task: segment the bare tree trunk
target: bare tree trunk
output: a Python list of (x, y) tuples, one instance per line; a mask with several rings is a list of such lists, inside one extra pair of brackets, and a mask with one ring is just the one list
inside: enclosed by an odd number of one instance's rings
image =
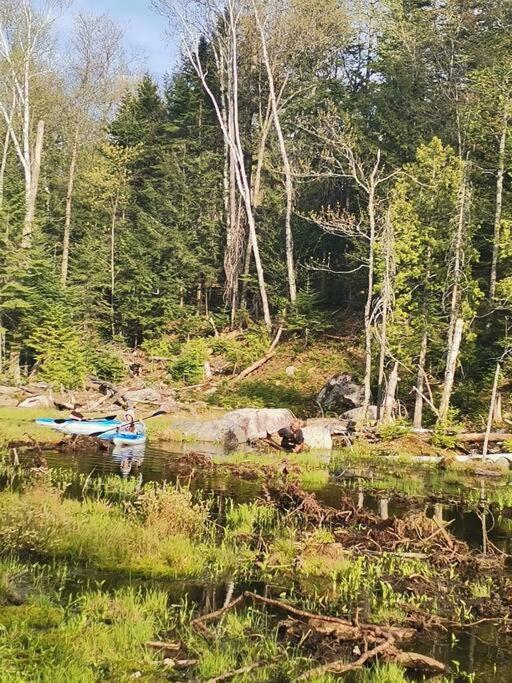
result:
[(285, 230), (286, 257), (290, 300), (293, 305), (296, 301), (297, 294), (296, 287), (296, 279), (293, 249), (293, 237), (291, 225), (291, 220), (293, 205), (293, 184), (291, 168), (279, 116), (278, 108), (273, 75), (270, 63), (265, 35), (263, 29), (255, 3), (253, 2), (254, 11), (260, 34), (264, 62), (268, 79), (270, 99), (274, 124), (278, 140), (283, 166), (285, 177), (286, 205)]
[(380, 420), (381, 413), (385, 363), (388, 345), (387, 340), (388, 315), (391, 308), (393, 281), (393, 238), (389, 212), (388, 211), (384, 233), (384, 256), (385, 262), (382, 298), (382, 309), (380, 339), (380, 350), (378, 374), (377, 409), (377, 420)]
[(498, 168), (496, 190), (496, 203), (491, 268), (489, 290), (489, 298), (492, 302), (495, 296), (497, 275), (497, 269), (499, 254), (503, 200), (503, 190), (505, 169), (506, 151), (506, 144), (508, 131), (509, 117), (509, 102), (507, 101), (504, 108), (502, 133), (500, 140), (498, 160)]
[(444, 386), (438, 413), (438, 423), (443, 424), (447, 420), (457, 363), (462, 336), (464, 322), (462, 318), (457, 318), (455, 323), (454, 330), (448, 349), (444, 381)]
[(448, 349), (452, 344), (452, 340), (455, 330), (455, 325), (460, 313), (461, 282), (462, 278), (463, 262), (464, 240), (467, 200), (467, 162), (464, 169), (460, 191), (459, 204), (459, 212), (456, 233), (453, 248), (453, 263), (452, 286), (450, 309), (450, 318), (448, 336)]
[(39, 180), (40, 169), (44, 134), (44, 120), (39, 120), (37, 128), (36, 140), (34, 149), (34, 153), (31, 165), (30, 173), (26, 177), (26, 203), (21, 245), (24, 248), (30, 248), (32, 244), (32, 234)]
[(492, 427), (495, 408), (496, 396), (500, 373), (501, 368), (500, 363), (497, 363), (493, 384), (490, 403), (486, 428), (485, 436), (483, 444), (482, 455), (483, 459), (487, 458), (489, 440), (489, 436), (491, 432)]
[(399, 379), (398, 372), (398, 362), (395, 362), (389, 376), (386, 394), (384, 401), (383, 422), (390, 422), (393, 418), (396, 402), (396, 392)]
[(422, 338), (418, 363), (418, 370), (416, 386), (416, 393), (413, 422), (413, 427), (416, 429), (422, 429), (423, 403), (423, 399), (425, 368), (428, 340), (427, 331), (425, 330)]
[(115, 310), (114, 306), (115, 284), (115, 239), (117, 216), (117, 211), (119, 198), (116, 194), (112, 208), (110, 244), (110, 266), (111, 288), (111, 323), (112, 335), (114, 338), (115, 332)]
[(69, 250), (71, 225), (72, 203), (75, 175), (78, 150), (78, 138), (79, 132), (77, 127), (75, 134), (70, 163), (68, 177), (68, 183), (66, 199), (65, 214), (62, 254), (61, 273), (61, 283), (65, 285), (67, 281), (69, 260)]
[[(238, 115), (238, 48), (237, 25), (239, 18), (231, 0), (227, 4), (225, 10), (217, 18), (225, 24), (227, 31), (228, 48), (220, 46), (221, 54), (217, 59), (217, 69), (225, 68), (230, 75), (232, 86), (232, 93), (228, 106), (232, 107), (233, 117), (233, 133), (228, 129), (222, 115), (218, 100), (210, 86), (199, 55), (199, 47), (196, 40), (192, 46), (185, 42), (184, 45), (191, 63), (212, 103), (225, 140), (233, 154), (236, 161), (235, 172), (238, 189), (244, 203), (257, 276), (265, 324), (269, 330), (272, 326), (264, 273), (259, 251), (255, 219), (251, 199), (251, 192), (247, 174)], [(181, 17), (186, 29), (186, 20)]]
[(9, 130), (7, 129), (2, 150), (2, 155), (0, 163), (0, 209), (3, 203), (4, 187), (4, 183), (5, 173), (7, 161), (8, 152), (10, 137)]
[(365, 362), (364, 385), (364, 395), (361, 419), (363, 423), (366, 421), (371, 399), (372, 346), (371, 318), (373, 297), (374, 275), (375, 241), (376, 233), (375, 208), (375, 187), (372, 180), (368, 197), (368, 208), (370, 229), (369, 240), (369, 247), (367, 293), (367, 297), (364, 310), (365, 342)]

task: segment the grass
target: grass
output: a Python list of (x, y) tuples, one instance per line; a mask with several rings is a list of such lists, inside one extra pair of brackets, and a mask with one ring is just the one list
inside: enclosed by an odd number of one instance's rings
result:
[(39, 442), (56, 443), (62, 439), (62, 434), (53, 430), (35, 424), (34, 419), (41, 417), (62, 417), (62, 413), (53, 409), (41, 409), (0, 407), (0, 445), (8, 445), (14, 442), (24, 442), (29, 443), (31, 438)]
[(153, 590), (144, 592), (129, 588), (109, 594), (100, 590), (83, 594), (64, 605), (57, 594), (48, 592), (36, 592), (21, 606), (0, 606), (0, 657), (2, 664), (0, 682), (5, 683), (32, 681), (67, 683), (84, 683), (102, 680), (128, 680), (136, 670), (149, 675), (156, 674), (159, 668), (158, 656), (144, 647), (145, 642), (156, 637), (168, 618), (167, 597), (166, 592)]

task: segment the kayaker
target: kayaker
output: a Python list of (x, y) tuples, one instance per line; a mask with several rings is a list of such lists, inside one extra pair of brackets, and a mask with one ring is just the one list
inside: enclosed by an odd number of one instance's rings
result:
[(285, 427), (279, 430), (278, 434), (281, 439), (281, 447), (285, 450), (291, 452), (298, 453), (302, 451), (304, 447), (304, 436), (301, 427), (301, 423), (296, 420), (291, 423), (289, 428)]
[(126, 427), (125, 431), (133, 433), (136, 431), (135, 412), (133, 408), (129, 407), (125, 413), (125, 419)]

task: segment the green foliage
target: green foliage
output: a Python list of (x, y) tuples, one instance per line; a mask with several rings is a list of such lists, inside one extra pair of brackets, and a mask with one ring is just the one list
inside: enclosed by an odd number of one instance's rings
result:
[(385, 441), (389, 441), (395, 439), (397, 439), (410, 433), (410, 427), (404, 419), (398, 419), (391, 422), (379, 425), (377, 430), (380, 437)]
[(67, 306), (60, 302), (48, 308), (44, 321), (32, 334), (27, 343), (28, 347), (34, 350), (38, 367), (37, 373), (40, 378), (57, 386), (62, 385), (69, 388), (77, 388), (83, 385), (87, 375), (91, 370), (83, 336), (70, 316)]
[(179, 354), (172, 359), (169, 365), (169, 372), (172, 378), (178, 381), (182, 381), (190, 385), (199, 384), (204, 380), (205, 368), (205, 363), (209, 357), (209, 347), (208, 340), (198, 338), (185, 343), (181, 348)]
[(119, 354), (118, 350), (114, 347), (110, 347), (106, 345), (100, 346), (94, 343), (88, 354), (88, 362), (92, 373), (96, 378), (115, 383), (121, 381), (126, 374), (126, 368)]

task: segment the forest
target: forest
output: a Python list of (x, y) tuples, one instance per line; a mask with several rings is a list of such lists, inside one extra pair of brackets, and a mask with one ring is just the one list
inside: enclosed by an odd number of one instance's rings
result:
[[(512, 657), (512, 0), (100, 0), (0, 0), (0, 683), (204, 682), (209, 683), (411, 683), (509, 683)], [(133, 17), (142, 37), (156, 21), (170, 59), (154, 74), (135, 48)], [(105, 14), (80, 10), (95, 5)]]
[(3, 0), (0, 7), (0, 335), (0, 372), (12, 381), (28, 374), (67, 387), (79, 386), (89, 374), (112, 379), (123, 370), (115, 356), (124, 348), (195, 363), (218, 332), (241, 328), (271, 342), (279, 328), (284, 338), (302, 338), (310, 345), (346, 330), (357, 337), (360, 362), (354, 370), (365, 386), (365, 412), (394, 384), (415, 426), (476, 415), (488, 401), (497, 360), (507, 376), (512, 280), (511, 116), (512, 112), (512, 2), (500, 0), (153, 0), (147, 11), (157, 13), (171, 41), (179, 42), (182, 57), (161, 81), (131, 65), (120, 26), (108, 15), (76, 14), (69, 35), (57, 34), (56, 17), (71, 10), (58, 1)]

